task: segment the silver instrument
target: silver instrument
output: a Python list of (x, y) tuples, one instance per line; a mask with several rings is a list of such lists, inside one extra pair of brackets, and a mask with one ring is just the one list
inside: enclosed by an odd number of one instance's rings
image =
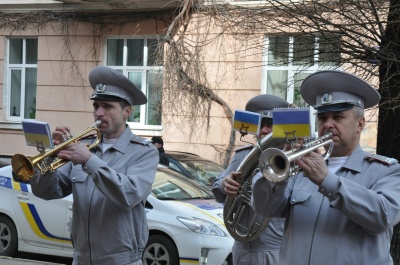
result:
[(269, 148), (263, 151), (259, 159), (260, 170), (261, 170), (264, 177), (269, 180), (275, 182), (280, 182), (285, 180), (301, 172), (301, 168), (296, 165), (293, 161), (299, 158), (322, 147), (329, 145), (329, 148), (324, 148), (327, 150), (323, 156), (324, 160), (328, 159), (332, 152), (333, 146), (332, 133), (328, 133), (323, 136), (312, 141), (306, 141), (302, 144), (300, 148), (295, 149), (295, 148), (286, 152), (276, 148)]

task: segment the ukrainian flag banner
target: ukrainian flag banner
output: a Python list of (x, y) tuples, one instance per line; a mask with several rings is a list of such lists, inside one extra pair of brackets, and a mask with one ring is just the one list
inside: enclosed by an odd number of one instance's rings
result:
[(259, 133), (261, 122), (261, 114), (248, 111), (240, 110), (235, 110), (233, 124), (233, 129), (234, 131), (238, 131), (243, 135), (249, 134), (253, 134), (258, 135)]
[(22, 121), (22, 125), (26, 140), (27, 145), (30, 146), (34, 146), (38, 147), (39, 146), (52, 149), (53, 148), (54, 148), (51, 134), (49, 124), (46, 122), (37, 121), (32, 119), (25, 119)]
[(308, 138), (311, 136), (310, 113), (309, 108), (277, 108), (272, 110), (273, 122), (273, 138), (286, 138), (287, 133), (294, 133), (297, 138)]

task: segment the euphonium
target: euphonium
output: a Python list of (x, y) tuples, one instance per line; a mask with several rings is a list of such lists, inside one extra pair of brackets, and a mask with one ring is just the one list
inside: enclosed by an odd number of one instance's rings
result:
[(227, 196), (224, 206), (223, 214), (225, 226), (232, 237), (238, 241), (249, 241), (258, 237), (262, 232), (268, 223), (270, 219), (262, 216), (255, 213), (251, 206), (252, 186), (252, 178), (258, 171), (258, 162), (262, 151), (269, 147), (283, 147), (286, 142), (286, 139), (272, 138), (272, 134), (269, 134), (259, 141), (248, 154), (236, 170), (241, 173), (239, 181), (240, 185), (238, 193), (235, 197)]
[(311, 152), (327, 145), (330, 145), (323, 156), (324, 160), (328, 159), (332, 152), (333, 148), (333, 141), (332, 139), (333, 135), (329, 132), (323, 136), (312, 141), (305, 141), (299, 148), (290, 150), (285, 152), (279, 149), (275, 148), (269, 148), (263, 151), (259, 159), (260, 169), (264, 177), (269, 180), (275, 182), (280, 182), (301, 172), (301, 168), (296, 165), (293, 161)]
[[(70, 144), (79, 142), (82, 138), (90, 132), (95, 131), (97, 135), (97, 139), (87, 147), (90, 149), (96, 146), (100, 142), (101, 138), (101, 134), (98, 128), (101, 122), (99, 119), (93, 125), (87, 128), (83, 131), (77, 135), (70, 138), (58, 145), (54, 148), (47, 151), (39, 154), (31, 158), (29, 158), (22, 154), (16, 154), (12, 157), (11, 162), (14, 178), (21, 181), (29, 181), (32, 177), (34, 172), (34, 168), (36, 165), (42, 175), (47, 172), (51, 172), (55, 170), (68, 162), (67, 160), (62, 159), (56, 157), (58, 152), (65, 148)], [(51, 159), (56, 156), (54, 160)]]

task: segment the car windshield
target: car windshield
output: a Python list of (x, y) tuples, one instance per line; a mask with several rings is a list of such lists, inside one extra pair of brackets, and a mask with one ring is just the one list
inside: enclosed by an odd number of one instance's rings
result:
[(169, 170), (164, 169), (164, 170), (159, 169), (156, 174), (154, 182), (152, 186), (152, 195), (161, 200), (174, 200), (199, 199), (209, 199), (214, 198), (210, 190), (195, 183), (185, 177), (178, 177), (176, 174)]
[(205, 185), (208, 186), (212, 186), (214, 180), (220, 173), (224, 171), (225, 170), (221, 167), (211, 162), (202, 160), (199, 161), (195, 160), (182, 160), (181, 163), (184, 168), (193, 176), (195, 176), (197, 181), (199, 181)]

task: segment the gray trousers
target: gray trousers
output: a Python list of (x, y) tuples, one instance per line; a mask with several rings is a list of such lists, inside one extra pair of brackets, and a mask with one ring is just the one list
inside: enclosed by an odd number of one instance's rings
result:
[(234, 245), (232, 250), (233, 264), (234, 265), (274, 265), (279, 264), (279, 251), (252, 251), (241, 249)]

